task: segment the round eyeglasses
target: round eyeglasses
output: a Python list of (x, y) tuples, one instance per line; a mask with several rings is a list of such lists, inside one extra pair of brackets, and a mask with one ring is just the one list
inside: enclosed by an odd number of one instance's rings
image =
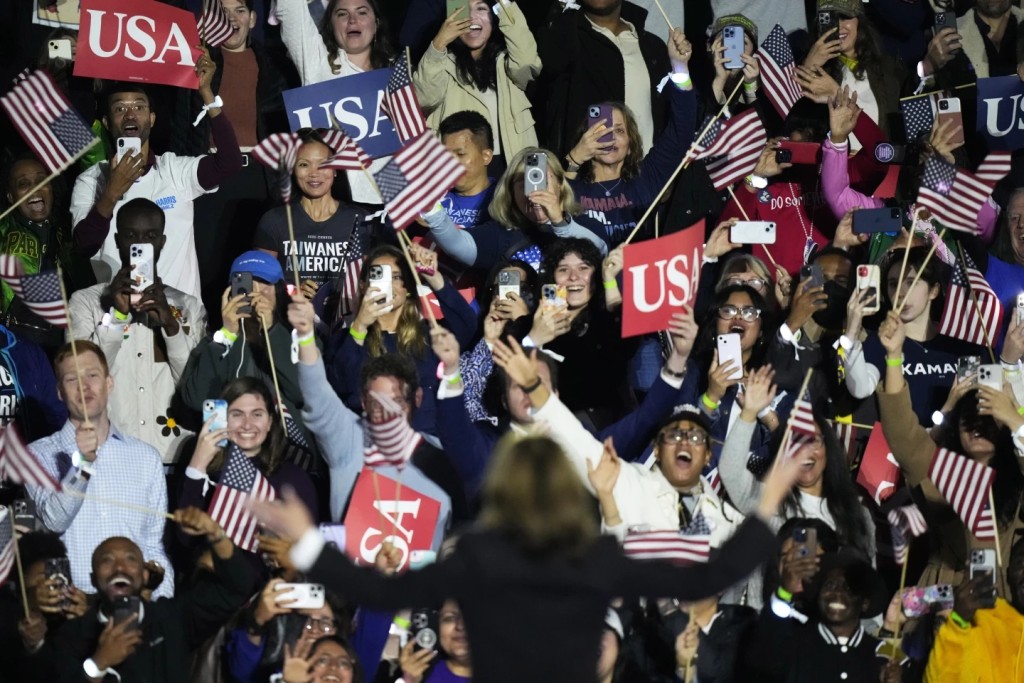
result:
[(717, 311), (719, 318), (727, 321), (732, 320), (738, 317), (745, 322), (752, 322), (758, 319), (763, 311), (753, 306), (745, 306), (741, 308), (730, 304), (726, 304), (719, 307)]
[(708, 437), (704, 431), (696, 430), (683, 430), (676, 428), (663, 430), (658, 436), (658, 440), (659, 444), (667, 446), (681, 444), (684, 440), (693, 445), (706, 445)]
[(770, 281), (762, 278), (754, 278), (746, 279), (738, 277), (730, 277), (725, 280), (725, 286), (737, 286), (741, 285), (750, 287), (758, 291), (763, 292), (770, 283)]

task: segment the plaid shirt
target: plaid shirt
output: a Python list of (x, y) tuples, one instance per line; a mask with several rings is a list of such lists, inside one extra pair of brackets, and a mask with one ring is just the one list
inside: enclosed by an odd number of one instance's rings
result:
[[(86, 592), (95, 592), (90, 579), (92, 554), (101, 542), (116, 535), (129, 538), (139, 546), (146, 561), (156, 560), (166, 571), (164, 580), (154, 593), (154, 597), (173, 597), (174, 573), (163, 547), (164, 519), (121, 507), (84, 499), (65, 493), (28, 486), (28, 492), (37, 507), (37, 513), (48, 529), (60, 535), (67, 548), (74, 585)], [(92, 477), (87, 482), (71, 464), (71, 454), (77, 450), (74, 424), (69, 420), (61, 430), (50, 436), (31, 443), (29, 447), (50, 475), (62, 482), (62, 486), (99, 497), (162, 511), (167, 509), (167, 492), (161, 459), (155, 449), (140, 440), (122, 435), (112, 423), (109, 435), (98, 450)]]

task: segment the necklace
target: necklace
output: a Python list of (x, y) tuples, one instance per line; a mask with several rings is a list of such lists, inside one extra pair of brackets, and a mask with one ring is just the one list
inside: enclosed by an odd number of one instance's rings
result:
[(605, 197), (611, 197), (613, 191), (621, 184), (622, 180), (620, 177), (613, 186), (609, 189), (604, 186), (603, 182), (593, 181), (604, 190)]
[(804, 219), (803, 209), (806, 209), (806, 202), (801, 202), (797, 200), (795, 189), (796, 183), (788, 183), (790, 192), (802, 232), (805, 238), (805, 243), (803, 251), (803, 263), (806, 264), (808, 260), (818, 246), (812, 236), (812, 229), (809, 229)]

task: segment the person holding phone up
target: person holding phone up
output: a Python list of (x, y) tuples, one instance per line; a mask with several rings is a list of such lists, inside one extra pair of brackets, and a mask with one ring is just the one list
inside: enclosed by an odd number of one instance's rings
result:
[[(757, 26), (748, 18), (741, 14), (731, 14), (717, 18), (710, 29), (711, 42), (708, 49), (714, 65), (714, 76), (711, 86), (711, 93), (718, 106), (724, 105), (726, 98), (735, 88), (740, 79), (744, 83), (740, 101), (746, 104), (755, 103), (760, 86), (760, 64), (754, 53), (759, 44)], [(726, 56), (727, 46), (731, 56)], [(726, 38), (727, 27), (730, 33)], [(700, 86), (705, 89), (703, 81)]]

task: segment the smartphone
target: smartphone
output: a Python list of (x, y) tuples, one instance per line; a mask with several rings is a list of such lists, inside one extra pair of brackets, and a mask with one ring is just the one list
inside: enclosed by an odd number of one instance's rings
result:
[(824, 276), (820, 264), (814, 263), (801, 267), (801, 279), (809, 279), (806, 289), (824, 286)]
[(792, 536), (796, 553), (798, 557), (804, 557), (815, 556), (817, 552), (817, 529), (810, 527), (798, 527), (793, 529)]
[(462, 8), (463, 12), (459, 16), (460, 19), (468, 19), (470, 15), (470, 9), (468, 0), (446, 0), (446, 17), (450, 17), (454, 13), (456, 9)]
[(131, 303), (136, 304), (141, 300), (142, 292), (155, 283), (154, 246), (149, 243), (136, 243), (129, 246), (129, 253), (131, 269), (131, 285), (133, 292), (130, 296)]
[(548, 188), (548, 179), (547, 175), (548, 159), (546, 154), (541, 152), (527, 154), (524, 172), (524, 191), (527, 196), (536, 191), (546, 191)]
[[(944, 11), (942, 12), (936, 12), (933, 30), (933, 35), (937, 34), (945, 28), (951, 28), (958, 33), (958, 29), (955, 11)], [(961, 53), (961, 48), (954, 48), (949, 51), (952, 56)]]
[(58, 39), (48, 41), (48, 59), (64, 59), (69, 61), (73, 60), (71, 39)]
[(729, 360), (734, 361), (734, 368), (732, 374), (726, 379), (742, 379), (743, 375), (743, 368), (742, 353), (740, 343), (741, 338), (739, 333), (729, 333), (717, 335), (717, 342), (718, 364), (722, 365)]
[[(378, 301), (388, 302), (392, 301), (393, 297), (392, 280), (392, 270), (390, 265), (386, 264), (375, 264), (370, 267), (368, 281), (370, 288), (374, 288), (383, 293), (383, 297)], [(384, 308), (382, 312), (391, 312), (393, 309), (393, 304)]]
[(498, 286), (497, 290), (499, 299), (507, 298), (509, 293), (514, 293), (518, 298), (520, 295), (520, 288), (521, 278), (520, 273), (516, 270), (503, 270), (498, 273)]
[(345, 526), (341, 524), (320, 523), (319, 528), (325, 540), (327, 545), (331, 545), (337, 550), (343, 553), (345, 549), (346, 533)]
[[(996, 566), (996, 559), (994, 549), (973, 549), (971, 552), (969, 566), (969, 578), (973, 579), (980, 574), (988, 574), (991, 578), (991, 585), (994, 585)], [(993, 606), (994, 600), (986, 600), (987, 606)]]
[(857, 266), (856, 289), (859, 291), (868, 290), (873, 297), (868, 305), (864, 307), (864, 312), (870, 314), (877, 313), (880, 309), (880, 300), (879, 296), (880, 288), (880, 269), (878, 265), (869, 264)]
[(743, 28), (737, 25), (726, 25), (723, 30), (722, 39), (724, 50), (723, 56), (727, 60), (723, 65), (726, 70), (739, 70), (744, 68), (744, 63), (741, 58), (745, 50), (745, 40)]
[(12, 504), (14, 515), (13, 520), (15, 525), (23, 527), (33, 531), (37, 530), (36, 506), (33, 500), (29, 498), (14, 500)]
[(551, 309), (558, 309), (567, 307), (567, 289), (553, 284), (546, 284), (542, 286), (542, 306)]
[(118, 137), (116, 144), (116, 153), (115, 157), (117, 162), (120, 162), (122, 158), (130, 153), (136, 155), (140, 153), (142, 144), (140, 137)]
[(938, 99), (938, 110), (937, 123), (941, 124), (944, 121), (952, 121), (954, 128), (953, 136), (950, 141), (954, 144), (963, 144), (965, 141), (965, 137), (960, 99), (955, 97)]
[(868, 234), (898, 232), (903, 225), (903, 209), (899, 207), (882, 207), (874, 209), (858, 209), (853, 212), (852, 221), (852, 227), (854, 234)]
[(44, 577), (47, 582), (55, 581), (56, 589), (63, 597), (61, 604), (61, 609), (68, 609), (71, 605), (71, 601), (67, 594), (68, 590), (73, 584), (71, 577), (70, 563), (68, 558), (64, 557), (45, 559), (44, 566)]
[(1016, 301), (1016, 321), (1019, 326), (1024, 318), (1024, 292), (1018, 294)]
[(588, 129), (603, 121), (609, 132), (597, 139), (598, 143), (610, 143), (614, 139), (611, 130), (613, 123), (613, 111), (611, 105), (605, 104), (600, 105), (590, 105), (588, 109)]
[(776, 223), (768, 221), (739, 221), (730, 227), (729, 241), (736, 244), (776, 244)]
[[(112, 607), (112, 620), (115, 625), (125, 622), (133, 615), (140, 616), (141, 599), (137, 596), (121, 596), (113, 600)], [(141, 623), (137, 617), (134, 622), (126, 630), (132, 631), (141, 630)]]
[[(202, 403), (203, 413), (203, 422), (204, 424), (212, 418), (214, 419), (210, 427), (210, 432), (227, 428), (227, 414), (228, 404), (226, 400), (220, 399), (207, 399)], [(222, 439), (217, 444), (218, 447), (223, 447), (227, 445), (227, 439)]]
[(981, 365), (981, 358), (978, 356), (962, 356), (957, 359), (957, 379), (962, 380), (970, 378), (977, 382), (977, 372)]
[(288, 609), (321, 609), (325, 603), (325, 590), (323, 585), (311, 583), (282, 583), (275, 586), (275, 602), (280, 602), (288, 600), (296, 601), (288, 605)]
[(923, 587), (913, 587), (905, 589), (901, 598), (904, 615), (912, 618), (922, 616), (930, 611), (935, 610), (951, 609), (953, 605), (953, 588), (948, 583)]
[(818, 24), (818, 35), (821, 37), (833, 29), (837, 29), (828, 42), (839, 41), (838, 32), (840, 18), (836, 12), (829, 10), (825, 10), (817, 12)]
[(819, 143), (806, 142), (799, 142), (784, 140), (780, 142), (780, 146), (776, 151), (776, 159), (777, 163), (788, 163), (806, 165), (815, 165), (820, 162), (821, 146)]
[[(248, 302), (251, 298), (253, 288), (252, 273), (242, 272), (232, 273), (231, 280), (230, 298), (233, 298), (239, 295), (245, 295)], [(251, 304), (247, 303), (239, 308), (238, 313), (252, 313), (253, 310)]]
[(425, 608), (421, 608), (412, 611), (410, 618), (410, 636), (414, 643), (414, 650), (433, 650), (437, 648), (439, 624), (438, 610)]
[(978, 383), (983, 386), (988, 386), (999, 391), (1003, 391), (1003, 369), (1001, 365), (997, 364), (984, 364), (979, 366), (978, 371)]

